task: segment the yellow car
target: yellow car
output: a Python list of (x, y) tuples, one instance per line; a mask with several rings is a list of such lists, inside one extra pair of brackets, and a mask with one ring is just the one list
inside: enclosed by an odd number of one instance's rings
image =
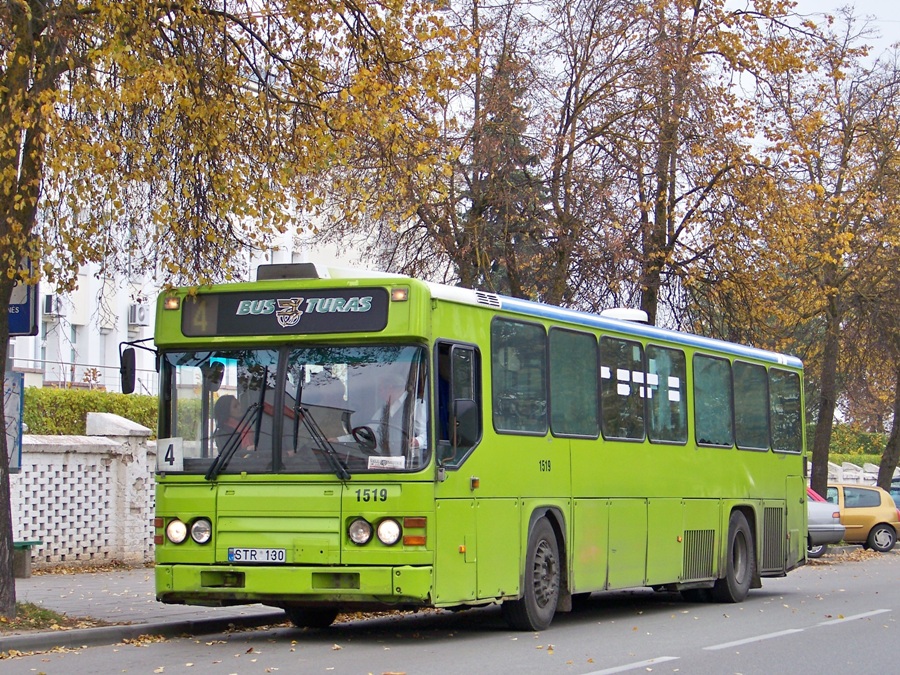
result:
[(846, 528), (844, 542), (861, 544), (865, 548), (871, 548), (881, 552), (889, 551), (894, 547), (900, 527), (900, 513), (888, 492), (875, 486), (852, 484), (834, 484), (827, 487), (826, 500), (838, 506), (841, 522)]

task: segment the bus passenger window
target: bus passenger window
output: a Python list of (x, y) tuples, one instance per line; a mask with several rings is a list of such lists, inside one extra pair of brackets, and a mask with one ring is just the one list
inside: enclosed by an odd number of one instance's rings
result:
[(652, 442), (686, 443), (687, 439), (686, 363), (684, 353), (679, 350), (650, 345), (646, 349), (647, 368), (648, 408), (648, 436)]
[(603, 434), (605, 438), (619, 438), (642, 440), (645, 434), (644, 413), (645, 376), (643, 361), (643, 350), (640, 343), (603, 336), (600, 341), (600, 385)]
[(802, 411), (800, 378), (797, 374), (772, 367), (769, 372), (770, 410), (770, 431), (772, 448), (777, 451), (799, 453), (802, 449)]
[(730, 363), (725, 359), (701, 355), (696, 355), (693, 360), (694, 376), (694, 397), (696, 442), (700, 444), (728, 447), (733, 446), (733, 407)]
[(597, 367), (598, 361), (597, 342), (593, 335), (554, 328), (549, 332), (550, 356), (551, 431), (557, 435), (570, 435), (596, 438), (599, 432)]
[(735, 415), (735, 434), (737, 446), (743, 449), (765, 449), (769, 448), (768, 393), (768, 380), (765, 367), (737, 361), (733, 364)]
[(495, 319), (491, 327), (492, 397), (494, 426), (499, 431), (544, 434), (547, 430), (546, 339), (543, 326), (501, 319)]

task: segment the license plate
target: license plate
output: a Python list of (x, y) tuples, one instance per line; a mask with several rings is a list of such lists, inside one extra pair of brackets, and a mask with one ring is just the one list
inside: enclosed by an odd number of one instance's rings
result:
[(228, 548), (228, 558), (229, 562), (242, 563), (286, 563), (286, 554), (285, 549), (271, 548)]

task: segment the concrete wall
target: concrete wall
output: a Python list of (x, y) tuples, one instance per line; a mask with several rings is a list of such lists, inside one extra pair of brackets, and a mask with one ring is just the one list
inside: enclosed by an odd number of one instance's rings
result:
[(150, 429), (109, 413), (89, 413), (86, 420), (87, 436), (48, 436), (24, 435), (22, 450), (22, 472), (11, 475), (11, 502), (14, 540), (41, 540), (43, 544), (32, 549), (32, 562), (35, 567), (59, 565), (95, 564), (114, 561), (141, 563), (153, 560), (153, 531), (155, 443), (148, 441)]

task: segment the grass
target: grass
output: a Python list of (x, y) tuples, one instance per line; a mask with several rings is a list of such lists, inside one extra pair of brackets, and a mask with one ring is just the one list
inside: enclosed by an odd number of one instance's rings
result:
[(72, 618), (65, 615), (32, 603), (24, 602), (16, 602), (16, 618), (11, 620), (5, 617), (0, 617), (0, 634), (5, 633), (47, 630), (68, 630), (109, 625), (105, 622), (89, 618)]

